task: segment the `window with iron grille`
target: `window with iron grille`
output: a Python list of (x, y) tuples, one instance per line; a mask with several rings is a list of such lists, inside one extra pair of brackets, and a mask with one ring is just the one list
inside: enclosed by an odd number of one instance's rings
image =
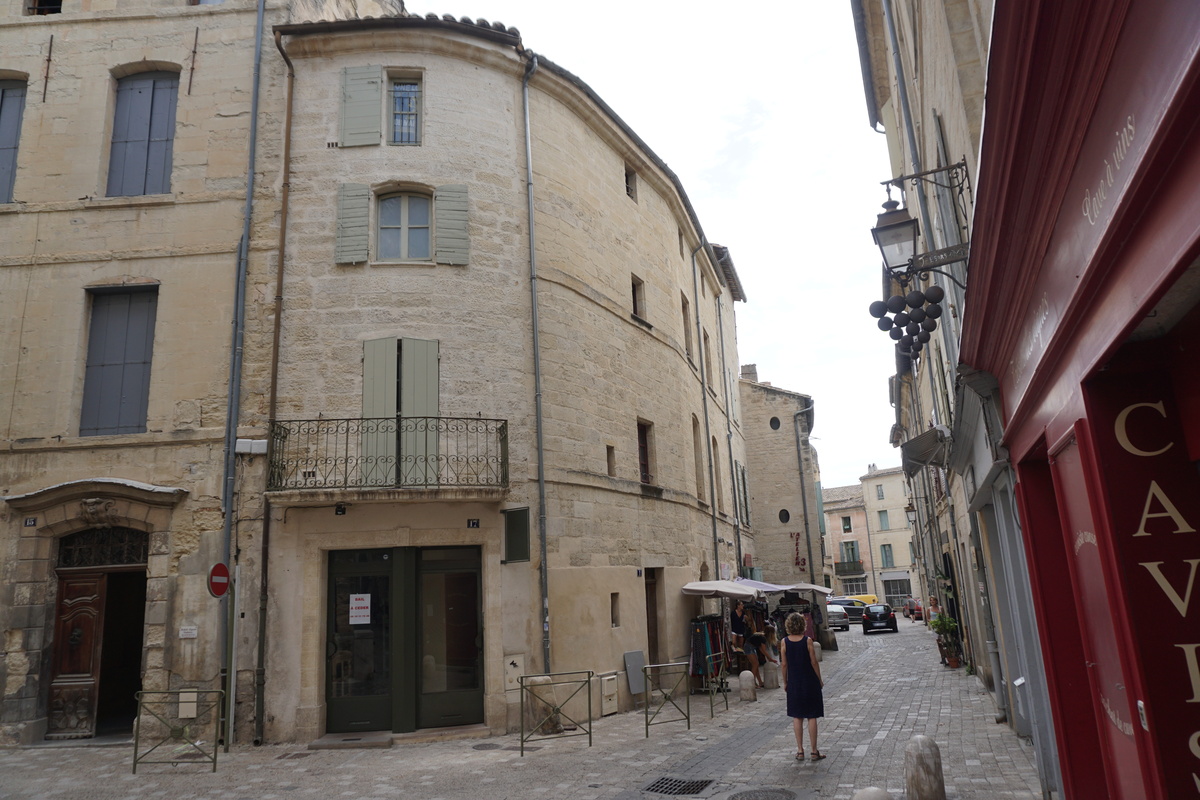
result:
[(421, 84), (416, 78), (399, 78), (391, 82), (391, 129), (390, 140), (391, 144), (416, 145), (421, 144), (420, 117), (421, 95)]
[(62, 0), (29, 0), (26, 9), (26, 15), (38, 15), (59, 14), (62, 10)]
[(842, 528), (843, 532), (848, 533), (852, 531), (851, 517), (847, 516), (843, 516), (841, 519)]

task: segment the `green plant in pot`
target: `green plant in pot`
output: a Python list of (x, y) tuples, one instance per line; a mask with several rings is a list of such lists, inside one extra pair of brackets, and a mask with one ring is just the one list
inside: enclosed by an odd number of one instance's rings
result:
[(955, 619), (944, 613), (938, 616), (930, 622), (930, 627), (937, 635), (937, 643), (943, 659), (952, 668), (959, 667), (960, 661), (958, 635), (958, 625)]

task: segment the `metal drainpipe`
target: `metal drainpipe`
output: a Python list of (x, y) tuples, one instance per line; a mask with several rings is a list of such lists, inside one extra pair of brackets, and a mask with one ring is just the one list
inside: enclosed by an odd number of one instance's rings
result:
[(805, 479), (804, 456), (801, 438), (800, 417), (813, 408), (815, 404), (811, 403), (806, 408), (795, 413), (793, 418), (798, 458), (798, 468), (802, 493), (802, 507), (809, 571), (809, 583), (816, 585), (812, 548), (807, 499), (807, 485)]
[(530, 53), (522, 84), (525, 147), (526, 152), (527, 203), (530, 275), (532, 341), (535, 384), (535, 415), (538, 492), (538, 519), (540, 558), (540, 585), (543, 619), (543, 672), (551, 673), (547, 548), (546, 490), (544, 463), (543, 417), (538, 309), (532, 152), (528, 86), (531, 78), (538, 68), (537, 55)]
[[(710, 512), (713, 543), (715, 579), (720, 579), (719, 565), (720, 561), (715, 496), (715, 482), (713, 474), (713, 458), (708, 411), (707, 375), (705, 368), (705, 357), (707, 353), (702, 352), (700, 359), (701, 387), (705, 434), (705, 448), (708, 454), (710, 493)], [(712, 262), (716, 264), (716, 258), (707, 241), (702, 241), (691, 253), (693, 280), (693, 301), (697, 332), (697, 341), (702, 349), (704, 347), (702, 323), (700, 316), (699, 290), (697, 253), (705, 248)]]
[[(922, 172), (923, 168), (915, 137), (911, 109), (907, 93), (906, 82), (896, 31), (891, 0), (882, 0), (882, 6), (893, 54), (894, 66), (897, 76), (898, 89), (914, 173)], [(931, 219), (923, 190), (916, 190), (920, 214), (926, 230), (930, 230)]]
[[(275, 32), (275, 43), (287, 67), (285, 114), (283, 130), (281, 205), (277, 259), (277, 267), (269, 394), (268, 419), (273, 425), (277, 409), (277, 390), (279, 366), (285, 259), (290, 190), (290, 150), (294, 95), (294, 66), (283, 47), (280, 32)], [(271, 522), (271, 508), (269, 498), (264, 497), (263, 524), (260, 563), (260, 591), (258, 609), (258, 644), (255, 693), (255, 733), (254, 744), (259, 745), (264, 741), (266, 633)], [(267, 459), (269, 480), (270, 468), (274, 455), (274, 437), (269, 435)]]
[[(237, 428), (240, 417), (240, 398), (245, 320), (246, 316), (245, 297), (253, 206), (260, 86), (260, 72), (265, 0), (257, 0), (256, 41), (254, 63), (247, 178), (242, 236), (239, 245), (236, 278), (224, 452), (224, 483), (222, 491), (223, 523), (223, 561), (228, 567), (232, 556), (232, 527), (234, 512), (233, 503), (237, 464), (236, 459)], [(224, 748), (228, 753), (234, 733), (234, 715), (236, 688), (236, 642), (233, 634), (236, 618), (238, 587), (235, 582), (226, 595), (222, 631), (227, 692), (225, 714), (226, 722)]]
[(737, 492), (737, 476), (732, 444), (733, 437), (731, 392), (727, 378), (728, 373), (725, 347), (722, 303), (720, 294), (717, 298), (717, 312), (719, 328), (719, 338), (721, 349), (722, 379), (725, 397), (726, 434), (733, 501), (735, 540), (737, 564), (740, 570), (743, 560), (740, 519), (740, 499)]

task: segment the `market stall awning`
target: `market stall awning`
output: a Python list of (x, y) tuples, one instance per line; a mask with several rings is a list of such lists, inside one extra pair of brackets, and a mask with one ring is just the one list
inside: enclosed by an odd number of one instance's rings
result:
[(831, 594), (833, 590), (829, 588), (809, 583), (799, 583), (787, 585), (779, 585), (740, 577), (735, 579), (735, 583), (752, 587), (769, 594), (790, 591), (814, 591), (826, 594)]
[(711, 581), (698, 581), (685, 584), (682, 588), (682, 593), (686, 595), (713, 597), (724, 597), (747, 600), (759, 599), (763, 594), (762, 590), (733, 581), (725, 580), (715, 580)]

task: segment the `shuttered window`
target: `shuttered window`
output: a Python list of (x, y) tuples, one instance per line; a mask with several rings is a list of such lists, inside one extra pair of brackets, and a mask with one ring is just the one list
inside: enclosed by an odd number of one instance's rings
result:
[[(434, 261), (441, 264), (466, 266), (469, 262), (468, 209), (468, 188), (462, 184), (437, 187), (432, 197), (412, 192), (381, 195), (376, 202), (374, 259), (382, 261)], [(372, 194), (368, 186), (361, 184), (342, 184), (339, 188), (337, 202), (337, 235), (335, 246), (335, 263), (361, 263), (371, 259), (371, 226), (370, 217)]]
[(0, 81), (0, 203), (12, 203), (21, 125), (26, 92), (26, 83), (17, 81)]
[(368, 65), (357, 67), (348, 67), (343, 70), (341, 127), (340, 147), (379, 145), (381, 140), (382, 90), (382, 69), (378, 66)]
[(157, 288), (92, 292), (92, 308), (80, 428), (80, 436), (145, 432), (157, 302)]
[(121, 79), (117, 89), (107, 188), (107, 196), (132, 196), (169, 193), (170, 189), (178, 82), (178, 75), (170, 72), (154, 72), (134, 75)]
[[(364, 342), (363, 371), (363, 419), (435, 418), (440, 416), (439, 363), (439, 341), (389, 337)], [(438, 426), (418, 419), (393, 425), (365, 426), (362, 445), (369, 469), (382, 479), (370, 483), (382, 485), (431, 485), (437, 482)]]

